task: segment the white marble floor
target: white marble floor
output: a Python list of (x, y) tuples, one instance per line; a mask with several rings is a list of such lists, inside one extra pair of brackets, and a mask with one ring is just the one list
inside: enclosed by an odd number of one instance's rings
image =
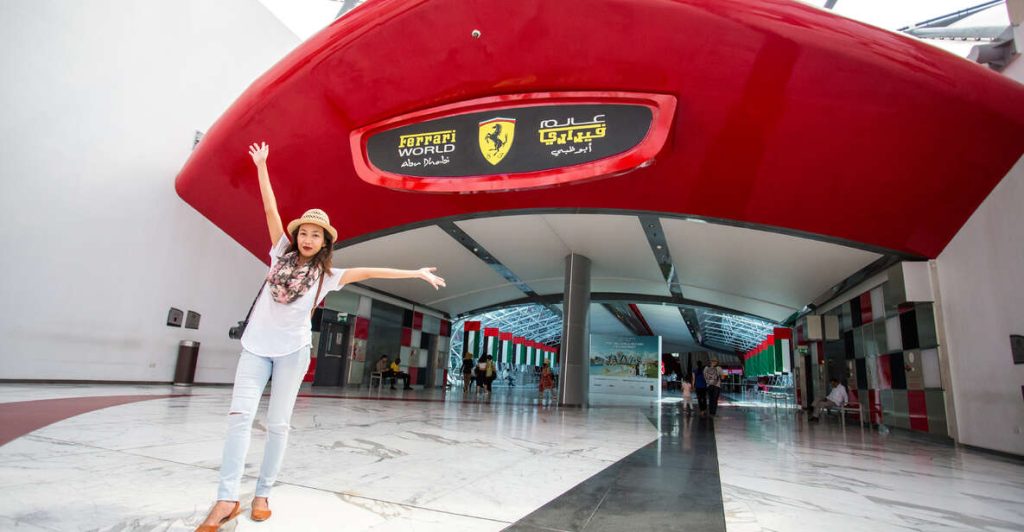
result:
[[(232, 526), (238, 530), (499, 530), (658, 437), (657, 430), (638, 409), (592, 409), (588, 411), (490, 402), (421, 402), (299, 397), (287, 457), (271, 501), (275, 517), (262, 524), (242, 518)], [(230, 388), (195, 388), (190, 396), (152, 400), (103, 409), (55, 423), (0, 447), (0, 530), (190, 530), (201, 520), (214, 498)], [(0, 385), (0, 402), (89, 395), (164, 394), (182, 391), (170, 387), (40, 386)], [(243, 500), (250, 499), (263, 447), (264, 425), (258, 416), (243, 485)]]
[(800, 413), (759, 409), (734, 409), (714, 424), (727, 525), (730, 532), (804, 530), (878, 531), (886, 530), (943, 531), (1024, 531), (1024, 461), (957, 448), (948, 443), (903, 432), (882, 433), (848, 424), (844, 432), (838, 421), (809, 425)]
[[(670, 399), (659, 405), (669, 416), (659, 415), (651, 406), (562, 409), (509, 400), (504, 389), (491, 400), (442, 401), (439, 392), (385, 392), (376, 400), (377, 392), (339, 392), (361, 398), (299, 397), (287, 457), (271, 501), (275, 516), (266, 523), (253, 523), (243, 516), (227, 530), (473, 530), (501, 530), (659, 437), (658, 424), (679, 409)], [(810, 425), (792, 411), (731, 406), (720, 409), (713, 427), (727, 527), (730, 532), (828, 530), (1024, 531), (1024, 463), (905, 433), (883, 434), (854, 425), (842, 430), (836, 422)], [(192, 530), (203, 517), (214, 498), (230, 390), (226, 387), (173, 388), (169, 386), (1, 385), (0, 403), (85, 396), (188, 394), (110, 407), (65, 419), (0, 446), (0, 530)], [(261, 414), (257, 419), (243, 487), (243, 501), (251, 498), (265, 434)], [(673, 479), (681, 472), (657, 470), (650, 474)], [(678, 510), (685, 516), (686, 499)]]

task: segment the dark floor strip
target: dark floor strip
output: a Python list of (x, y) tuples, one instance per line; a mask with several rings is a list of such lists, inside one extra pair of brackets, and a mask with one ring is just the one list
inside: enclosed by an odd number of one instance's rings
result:
[(176, 397), (181, 395), (122, 395), (118, 396), (80, 397), (0, 403), (0, 446), (17, 438), (51, 424), (75, 416), (96, 410), (135, 402)]
[(661, 437), (571, 489), (504, 530), (519, 532), (546, 531), (567, 531), (576, 532), (669, 530), (722, 531), (726, 529), (713, 420), (682, 415), (676, 406), (665, 406), (651, 415), (653, 423), (661, 422)]

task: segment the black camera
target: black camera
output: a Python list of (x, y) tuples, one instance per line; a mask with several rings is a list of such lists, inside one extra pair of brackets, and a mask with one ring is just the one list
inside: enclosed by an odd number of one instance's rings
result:
[(247, 325), (247, 320), (239, 321), (237, 325), (229, 328), (229, 339), (240, 340), (244, 332)]

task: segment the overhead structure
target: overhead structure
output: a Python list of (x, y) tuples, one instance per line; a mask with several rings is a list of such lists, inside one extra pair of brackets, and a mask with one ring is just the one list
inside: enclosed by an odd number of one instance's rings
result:
[[(378, 0), (360, 5), (305, 42), (252, 84), (203, 137), (175, 181), (180, 196), (258, 257), (265, 258), (266, 238), (257, 180), (244, 147), (256, 139), (271, 144), (270, 170), (283, 217), (296, 217), (312, 206), (324, 208), (337, 222), (336, 264), (436, 265), (448, 274), (449, 288), (439, 292), (415, 283), (392, 283), (378, 288), (456, 317), (528, 302), (556, 307), (563, 287), (562, 258), (574, 252), (592, 259), (592, 300), (646, 305), (680, 340), (737, 349), (746, 344), (744, 317), (779, 323), (810, 302), (820, 302), (857, 275), (863, 276), (893, 260), (934, 258), (1024, 152), (1024, 90), (1018, 83), (926, 44), (800, 3), (753, 0), (581, 0), (498, 2), (487, 0)], [(639, 31), (621, 31), (624, 20)], [(664, 304), (672, 316), (653, 308)]]
[(738, 352), (744, 352), (753, 348), (775, 329), (775, 324), (760, 319), (739, 315), (701, 309), (697, 311), (702, 336), (701, 340), (709, 344)]
[(528, 304), (510, 307), (479, 314), (469, 315), (462, 318), (453, 323), (451, 351), (453, 356), (462, 354), (463, 333), (463, 326), (466, 321), (478, 321), (489, 327), (494, 327), (518, 337), (524, 337), (551, 346), (556, 346), (561, 342), (562, 326), (562, 317), (543, 305)]

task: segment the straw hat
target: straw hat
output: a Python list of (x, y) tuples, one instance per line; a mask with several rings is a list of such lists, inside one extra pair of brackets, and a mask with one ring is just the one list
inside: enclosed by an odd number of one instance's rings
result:
[(290, 222), (287, 227), (287, 232), (291, 235), (297, 228), (303, 224), (313, 224), (321, 227), (330, 234), (332, 243), (337, 241), (337, 230), (331, 226), (328, 215), (322, 210), (318, 209), (309, 209), (301, 217)]

